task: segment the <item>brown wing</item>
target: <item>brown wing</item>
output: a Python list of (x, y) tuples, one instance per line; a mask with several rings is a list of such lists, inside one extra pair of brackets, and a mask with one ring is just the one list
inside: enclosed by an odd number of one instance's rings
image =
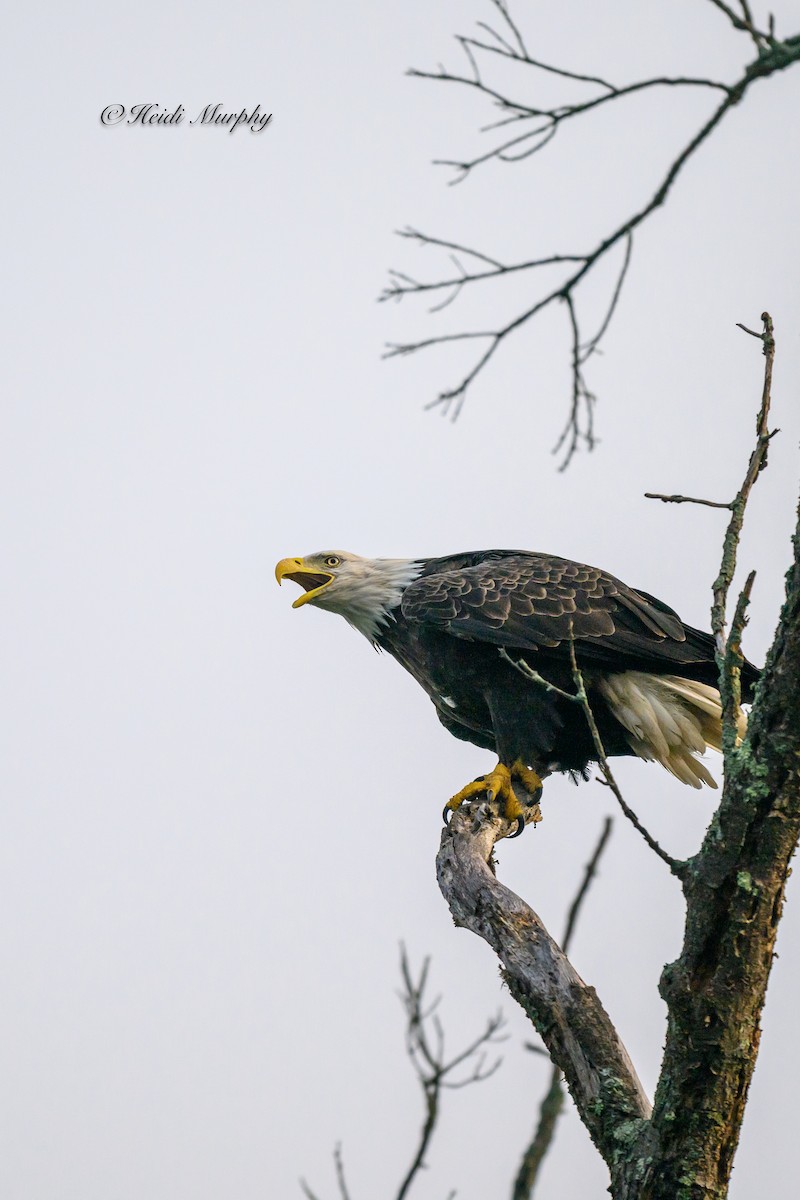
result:
[[(689, 660), (708, 657), (708, 646), (677, 646), (686, 642), (686, 630), (676, 613), (656, 599), (633, 590), (609, 574), (589, 566), (546, 555), (517, 551), (495, 551), (426, 562), (424, 574), (405, 590), (401, 611), (408, 620), (425, 623), (459, 638), (524, 649), (554, 648), (574, 637), (577, 642), (593, 644), (612, 655)], [(697, 634), (705, 642), (707, 635)]]

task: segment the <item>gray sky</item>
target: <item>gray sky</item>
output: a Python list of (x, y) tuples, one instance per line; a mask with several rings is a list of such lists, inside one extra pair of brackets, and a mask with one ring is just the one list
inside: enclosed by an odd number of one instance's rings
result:
[[(494, 321), (496, 310), (477, 294), (433, 319), (411, 305), (376, 306), (388, 266), (435, 275), (438, 260), (392, 238), (406, 223), (507, 256), (584, 249), (652, 194), (668, 160), (710, 111), (709, 96), (654, 95), (562, 133), (543, 155), (520, 167), (491, 166), (458, 189), (429, 160), (469, 154), (488, 115), (472, 96), (403, 77), (408, 66), (460, 65), (451, 35), (488, 16), (488, 4), (150, 4), (21, 4), (6, 14), (4, 35), (5, 429), (2, 441), (4, 645), (0, 959), (1, 1193), (9, 1200), (247, 1200), (296, 1196), (301, 1173), (327, 1198), (335, 1194), (330, 1151), (342, 1140), (354, 1199), (394, 1195), (422, 1121), (420, 1100), (404, 1056), (396, 988), (399, 939), (417, 961), (428, 952), (453, 1047), (500, 1005), (510, 1021), (505, 1066), (488, 1084), (451, 1096), (418, 1197), (505, 1195), (547, 1081), (546, 1062), (520, 1049), (529, 1033), (482, 942), (452, 927), (432, 871), (443, 801), (487, 765), (487, 754), (447, 737), (413, 682), (330, 613), (289, 607), (295, 592), (273, 584), (277, 558), (337, 546), (367, 555), (414, 556), (501, 545), (549, 551), (603, 566), (706, 626), (724, 514), (644, 501), (645, 489), (731, 498), (745, 470), (762, 377), (758, 346), (734, 327), (771, 309), (779, 341), (774, 402), (781, 433), (753, 499), (740, 561), (758, 571), (746, 652), (762, 662), (778, 616), (799, 472), (796, 154), (797, 77), (759, 83), (682, 176), (668, 205), (641, 232), (619, 311), (589, 378), (599, 394), (600, 449), (559, 476), (550, 453), (567, 411), (567, 324), (561, 311), (520, 334), (476, 385), (456, 426), (422, 407), (469, 365), (460, 349), (382, 364), (381, 344)], [(652, 1093), (665, 1029), (657, 975), (680, 948), (683, 911), (677, 886), (620, 819), (574, 946), (574, 965), (599, 991)], [(658, 72), (736, 75), (750, 48), (704, 0), (664, 4), (529, 6), (528, 38), (543, 59), (627, 80)], [(798, 908), (791, 886), (732, 1196), (769, 1194), (796, 1171)], [(499, 851), (501, 873), (557, 931), (610, 803), (604, 788), (548, 782), (543, 827)], [(674, 854), (696, 848), (715, 803), (650, 766), (624, 761), (617, 774), (642, 819)], [(571, 1111), (546, 1167), (543, 1196), (604, 1196), (605, 1170)], [(100, 126), (104, 106), (151, 101), (188, 110), (179, 127)], [(263, 134), (190, 126), (187, 119), (218, 100), (230, 111), (257, 104), (275, 115)], [(584, 296), (589, 327), (602, 315), (603, 279)], [(786, 3), (773, 5), (781, 32), (794, 32)], [(504, 312), (525, 290), (496, 298)]]

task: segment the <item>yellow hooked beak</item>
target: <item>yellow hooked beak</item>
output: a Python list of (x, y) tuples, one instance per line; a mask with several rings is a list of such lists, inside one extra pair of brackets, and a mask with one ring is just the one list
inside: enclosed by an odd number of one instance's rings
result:
[(279, 561), (275, 569), (276, 579), (280, 585), (285, 577), (296, 582), (305, 589), (304, 593), (293, 602), (292, 607), (297, 608), (318, 596), (334, 577), (331, 573), (311, 569), (306, 566), (302, 558), (286, 558)]

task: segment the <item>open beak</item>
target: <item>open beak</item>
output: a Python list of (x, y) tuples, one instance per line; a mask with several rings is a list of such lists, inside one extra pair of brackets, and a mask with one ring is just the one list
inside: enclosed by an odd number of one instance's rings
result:
[(277, 563), (275, 570), (276, 579), (280, 585), (285, 578), (295, 582), (305, 589), (304, 593), (293, 602), (292, 607), (297, 608), (318, 596), (329, 583), (333, 580), (334, 576), (329, 573), (311, 570), (306, 567), (302, 558), (286, 558)]

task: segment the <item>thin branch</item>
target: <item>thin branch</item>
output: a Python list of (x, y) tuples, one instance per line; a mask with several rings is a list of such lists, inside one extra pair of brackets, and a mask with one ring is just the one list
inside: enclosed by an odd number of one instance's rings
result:
[[(595, 397), (583, 374), (583, 365), (598, 350), (615, 314), (631, 260), (633, 232), (664, 203), (684, 166), (755, 81), (800, 62), (800, 35), (779, 41), (754, 26), (747, 0), (739, 0), (742, 16), (720, 0), (713, 0), (737, 29), (749, 33), (758, 47), (758, 55), (734, 84), (704, 77), (655, 77), (619, 86), (599, 76), (575, 72), (530, 58), (505, 0), (491, 0), (502, 20), (502, 33), (484, 24), (490, 40), (459, 35), (457, 39), (469, 63), (470, 74), (453, 74), (442, 67), (436, 72), (411, 71), (418, 77), (459, 84), (479, 92), (502, 113), (485, 129), (513, 128), (512, 135), (498, 138), (490, 149), (464, 161), (448, 160), (459, 181), (488, 161), (519, 161), (541, 151), (564, 123), (611, 102), (653, 88), (720, 90), (724, 94), (720, 104), (669, 166), (651, 199), (587, 253), (546, 256), (509, 265), (476, 251), (416, 231), (412, 234), (418, 243), (460, 250), (476, 263), (484, 262), (490, 269), (469, 270), (459, 267), (459, 275), (420, 282), (394, 270), (381, 300), (441, 290), (447, 298), (432, 311), (451, 306), (473, 284), (560, 263), (574, 263), (575, 269), (504, 325), (480, 332), (437, 335), (414, 343), (389, 345), (386, 357), (408, 354), (454, 341), (478, 337), (489, 343), (456, 385), (440, 392), (426, 407), (437, 407), (456, 420), (462, 409), (469, 388), (506, 339), (559, 300), (565, 302), (570, 331), (572, 396), (568, 420), (556, 446), (563, 470), (580, 448), (592, 449), (597, 443), (594, 428)], [(598, 94), (554, 107), (536, 107), (486, 83), (481, 74), (482, 57), (489, 54), (532, 69), (553, 73), (575, 84), (600, 89)], [(578, 291), (585, 277), (623, 239), (626, 245), (623, 263), (597, 333), (587, 340), (582, 333)]]
[(757, 49), (761, 52), (764, 48), (774, 44), (775, 40), (771, 33), (765, 33), (756, 29), (753, 23), (747, 0), (740, 0), (740, 5), (743, 10), (743, 17), (739, 17), (733, 9), (723, 0), (709, 0), (712, 4), (726, 15), (735, 29), (749, 34), (753, 39)]
[(556, 1124), (564, 1106), (565, 1094), (562, 1073), (559, 1067), (553, 1066), (547, 1091), (541, 1103), (538, 1120), (533, 1137), (524, 1154), (512, 1188), (512, 1200), (530, 1200), (544, 1159), (555, 1135)]
[(691, 497), (680, 495), (670, 495), (646, 492), (644, 494), (645, 498), (657, 499), (663, 502), (676, 503), (691, 503), (730, 511), (732, 506), (731, 502), (717, 502)]
[(507, 46), (504, 50), (495, 45), (488, 44), (475, 37), (468, 37), (458, 34), (456, 39), (460, 44), (465, 42), (475, 49), (494, 54), (500, 57), (511, 59), (516, 62), (572, 81), (590, 83), (605, 88), (611, 92), (616, 91), (615, 86), (603, 78), (598, 76), (575, 72), (532, 58), (529, 54), (522, 55), (511, 50)]
[[(580, 332), (572, 293), (568, 292), (564, 298), (569, 313), (572, 343), (571, 363), (572, 369), (572, 395), (570, 413), (564, 429), (553, 450), (557, 455), (566, 444), (566, 452), (559, 468), (562, 472), (571, 460), (578, 447), (582, 442), (590, 452), (595, 447), (594, 428), (594, 406), (597, 398), (587, 387), (581, 368), (584, 359), (581, 354)], [(591, 353), (597, 349), (597, 338), (595, 340)]]
[(633, 234), (629, 232), (626, 236), (626, 248), (622, 267), (605, 317), (596, 335), (581, 347), (581, 363), (585, 363), (591, 355), (595, 352), (609, 325), (616, 309), (631, 259), (633, 244)]
[(765, 39), (768, 43), (768, 37), (767, 39), (756, 30), (749, 5), (748, 0), (739, 0), (744, 20), (748, 27), (749, 31), (757, 52), (759, 53), (764, 49)]
[(583, 709), (592, 737), (600, 768), (607, 786), (611, 789), (624, 813), (644, 839), (648, 845), (665, 863), (675, 877), (682, 878), (685, 873), (685, 864), (675, 859), (664, 850), (639, 821), (634, 812), (627, 804), (616, 781), (607, 758), (599, 731), (588, 698), (582, 674), (577, 662), (574, 637), (570, 636), (570, 653), (573, 676), (576, 688), (576, 697)]
[[(422, 1169), (440, 1114), (441, 1093), (444, 1089), (457, 1090), (488, 1079), (499, 1069), (502, 1060), (498, 1057), (487, 1066), (485, 1049), (506, 1040), (501, 1033), (505, 1020), (499, 1012), (488, 1020), (483, 1031), (461, 1051), (449, 1058), (445, 1054), (445, 1039), (443, 1026), (436, 1013), (441, 997), (428, 1001), (426, 994), (431, 959), (425, 957), (416, 979), (412, 973), (406, 949), (401, 945), (401, 968), (402, 990), (399, 994), (406, 1013), (406, 1050), (422, 1089), (424, 1101), (424, 1119), (417, 1147), (410, 1166), (399, 1187), (396, 1200), (405, 1200), (418, 1174)], [(340, 1200), (351, 1200), (345, 1175), (341, 1144), (337, 1143), (334, 1152), (335, 1171)], [(319, 1200), (302, 1177), (300, 1186), (307, 1200)], [(470, 1068), (457, 1079), (452, 1076), (468, 1063)]]
[(500, 648), (500, 656), (533, 682), (550, 692), (582, 707), (592, 736), (598, 763), (606, 784), (612, 791), (625, 816), (634, 826), (648, 845), (669, 868), (671, 873), (680, 879), (685, 875), (686, 864), (674, 858), (665, 851), (639, 820), (635, 813), (626, 802), (617, 783), (607, 759), (601, 737), (590, 705), (582, 676), (576, 660), (574, 638), (570, 637), (570, 648), (573, 676), (576, 688), (574, 694), (557, 687), (545, 679), (524, 660), (512, 658), (504, 648)]
[[(391, 299), (399, 300), (408, 295), (459, 287), (465, 284), (497, 279), (504, 276), (520, 272), (563, 263), (584, 262), (584, 256), (576, 255), (555, 255), (508, 265), (501, 264), (497, 261), (468, 248), (458, 246), (454, 248), (465, 254), (469, 254), (493, 264), (492, 269), (483, 271), (464, 271), (458, 276), (427, 282), (421, 282), (406, 274), (393, 269), (389, 271), (390, 282), (378, 298), (380, 303)], [(431, 239), (429, 244), (444, 246), (449, 244), (437, 239)], [(419, 234), (418, 240), (425, 237)], [(410, 236), (408, 233), (399, 236)]]
[(397, 231), (397, 236), (415, 241), (424, 246), (435, 246), (472, 256), (501, 269), (503, 264), (481, 252), (447, 240), (431, 237), (412, 227), (408, 227), (403, 230)]
[(334, 1152), (334, 1157), (337, 1181), (340, 1193), (341, 1200), (350, 1200), (350, 1197), (346, 1182), (342, 1154), (341, 1143), (337, 1143)]
[(523, 659), (514, 659), (504, 647), (499, 647), (499, 656), (527, 678), (543, 688), (550, 694), (556, 695), (573, 703), (579, 702), (577, 696), (553, 684), (546, 679)]
[[(545, 146), (556, 134), (563, 123), (615, 101), (655, 87), (679, 88), (684, 87), (710, 89), (730, 93), (730, 86), (720, 81), (699, 77), (654, 77), (619, 87), (597, 80), (607, 90), (600, 95), (583, 101), (551, 108), (539, 108), (513, 100), (484, 83), (480, 77), (472, 50), (481, 46), (470, 39), (458, 38), (471, 64), (472, 76), (449, 73), (442, 68), (435, 72), (412, 69), (407, 72), (410, 77), (465, 86), (482, 94), (497, 108), (507, 116), (482, 127), (481, 132), (487, 132), (513, 124), (530, 121), (544, 121), (533, 128), (496, 144), (469, 160), (435, 159), (434, 165), (449, 166), (457, 172), (450, 184), (463, 182), (473, 170), (489, 161), (514, 162), (529, 157)], [(541, 139), (523, 152), (515, 154), (510, 153), (523, 142)], [(582, 77), (550, 67), (546, 69), (573, 79)], [(529, 65), (544, 66), (525, 59)]]
[(673, 875), (680, 879), (685, 873), (686, 868), (683, 862), (674, 858), (665, 851), (639, 820), (635, 812), (626, 802), (620, 790), (613, 779), (606, 776), (604, 781), (606, 785), (610, 787), (623, 813), (652, 850), (664, 861)]
[(749, 335), (761, 341), (765, 358), (764, 376), (761, 401), (756, 423), (756, 445), (751, 454), (741, 487), (731, 502), (721, 503), (681, 496), (645, 493), (646, 497), (675, 503), (687, 502), (730, 510), (731, 516), (725, 533), (720, 570), (713, 586), (711, 625), (716, 642), (717, 660), (720, 671), (720, 692), (722, 708), (723, 749), (726, 759), (737, 743), (741, 693), (740, 688), (740, 671), (743, 660), (740, 645), (747, 607), (755, 575), (751, 573), (739, 598), (732, 627), (732, 637), (726, 641), (726, 614), (728, 595), (736, 569), (738, 548), (746, 507), (750, 493), (760, 473), (767, 466), (769, 443), (779, 430), (770, 431), (768, 427), (775, 348), (774, 329), (770, 314), (765, 311), (762, 315), (762, 332), (757, 332), (739, 322), (737, 326)]
[[(498, 1036), (505, 1022), (499, 1013), (489, 1020), (484, 1030), (463, 1050), (448, 1060), (445, 1056), (444, 1030), (435, 1012), (439, 999), (428, 1006), (425, 997), (430, 961), (425, 957), (416, 982), (413, 976), (405, 947), (401, 945), (401, 973), (404, 989), (400, 997), (407, 1016), (406, 1042), (408, 1055), (413, 1065), (422, 1089), (424, 1101), (424, 1120), (415, 1154), (397, 1193), (397, 1200), (404, 1200), (419, 1172), (423, 1169), (425, 1158), (439, 1118), (441, 1094), (444, 1089), (458, 1089), (488, 1079), (501, 1066), (499, 1058), (486, 1068), (483, 1049), (504, 1039)], [(460, 1079), (452, 1079), (452, 1073), (471, 1060), (476, 1061), (473, 1069)], [(434, 1045), (428, 1028), (429, 1024), (433, 1030)]]
[(726, 684), (722, 692), (722, 710), (723, 752), (731, 753), (735, 748), (739, 739), (738, 723), (741, 710), (741, 670), (744, 660), (741, 648), (742, 634), (747, 621), (746, 612), (749, 603), (756, 572), (751, 571), (741, 592), (738, 599), (724, 653), (724, 673)]
[[(469, 386), (490, 360), (504, 339), (517, 330), (557, 300), (572, 300), (574, 289), (618, 241), (630, 235), (639, 224), (664, 202), (675, 179), (686, 161), (722, 118), (734, 102), (727, 98), (674, 162), (658, 190), (647, 205), (605, 239), (589, 254), (577, 258), (579, 266), (567, 280), (553, 289), (529, 308), (497, 330), (439, 335), (414, 343), (391, 345), (385, 357), (408, 354), (448, 342), (474, 338), (489, 339), (490, 345), (456, 387), (443, 392), (426, 407), (442, 406), (446, 415), (455, 401), (452, 414), (454, 419), (459, 415)], [(559, 447), (567, 442), (567, 451), (561, 466), (566, 467), (580, 444), (587, 439), (587, 430), (579, 425), (581, 406), (573, 403), (569, 426), (559, 441)], [(573, 303), (567, 306), (573, 328), (573, 397), (585, 388), (582, 378), (575, 378), (575, 335), (574, 326), (575, 308)], [(427, 235), (418, 234), (418, 240), (427, 241)], [(468, 275), (463, 284), (472, 282)], [(566, 262), (572, 256), (563, 256)]]
[[(743, 482), (731, 505), (731, 517), (724, 537), (722, 559), (719, 573), (713, 585), (713, 601), (711, 615), (711, 627), (716, 639), (719, 665), (722, 670), (725, 649), (726, 609), (728, 594), (736, 568), (737, 552), (746, 505), (753, 486), (761, 471), (766, 467), (769, 443), (777, 430), (769, 432), (768, 425), (775, 346), (773, 323), (769, 313), (764, 312), (761, 317), (763, 328), (760, 338), (762, 342), (765, 364), (761, 403), (756, 424), (756, 445), (750, 457)], [(751, 336), (760, 336), (746, 329)], [(726, 698), (723, 692), (723, 705)]]
[(527, 51), (521, 34), (518, 28), (511, 18), (508, 5), (507, 0), (490, 0), (497, 9), (516, 40), (519, 52), (523, 56), (527, 56)]
[(584, 870), (584, 874), (579, 888), (572, 902), (568, 915), (562, 942), (562, 949), (568, 953), (575, 928), (585, 899), (592, 882), (596, 875), (599, 863), (612, 832), (613, 822), (611, 817), (606, 817), (604, 821), (600, 836), (591, 857)]

